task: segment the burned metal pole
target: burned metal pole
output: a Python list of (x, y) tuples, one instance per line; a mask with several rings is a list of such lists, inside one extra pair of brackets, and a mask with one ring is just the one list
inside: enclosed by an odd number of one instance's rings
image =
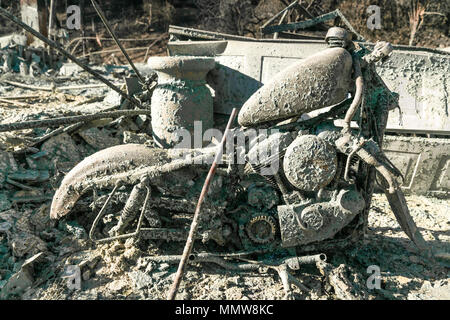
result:
[(18, 25), (37, 38), (44, 42), (58, 51), (63, 55), (81, 67), (81, 68), (89, 73), (112, 89), (120, 94), (120, 95), (133, 104), (139, 107), (140, 104), (135, 98), (131, 97), (122, 91), (116, 86), (102, 76), (97, 72), (92, 69), (81, 62), (75, 57), (64, 49), (57, 43), (47, 38), (40, 33), (29, 26), (10, 13), (6, 10), (0, 7), (0, 14), (4, 16), (11, 21)]
[[(281, 15), (288, 11), (292, 8), (298, 5), (298, 0), (296, 0), (290, 4), (285, 8), (276, 14), (271, 18), (262, 26), (261, 25), (261, 29), (265, 28), (267, 26), (277, 18)], [(280, 20), (283, 21), (283, 18)]]
[(234, 108), (232, 111), (223, 136), (221, 142), (218, 146), (218, 149), (214, 160), (209, 171), (202, 189), (196, 208), (189, 233), (175, 278), (171, 288), (169, 292), (167, 300), (174, 300), (177, 292), (184, 273), (188, 258), (191, 253), (199, 220), (202, 205), (208, 191), (211, 182), (217, 168), (218, 163), (221, 158), (223, 153), (223, 149), (226, 139), (227, 135), (234, 120), (237, 114), (237, 108)]
[(92, 3), (95, 9), (102, 21), (108, 31), (118, 46), (132, 68), (140, 80), (144, 85), (145, 81), (145, 80), (137, 69), (136, 67), (129, 56), (117, 37), (106, 19), (104, 14), (97, 2), (95, 0), (91, 0)]
[(53, 33), (54, 24), (55, 6), (55, 0), (51, 0), (50, 4), (49, 19), (48, 34), (48, 38), (52, 40), (54, 39), (52, 37)]
[(364, 37), (357, 32), (346, 18), (339, 9), (335, 10), (316, 17), (308, 20), (292, 23), (280, 25), (271, 26), (267, 26), (267, 22), (261, 29), (262, 33), (265, 34), (286, 31), (294, 31), (298, 29), (304, 29), (339, 17), (342, 21), (347, 27), (352, 32), (356, 35), (359, 41), (365, 41)]
[(72, 116), (64, 117), (42, 120), (36, 120), (21, 122), (12, 123), (0, 124), (0, 132), (2, 132), (27, 129), (43, 127), (56, 126), (67, 124), (71, 124), (81, 122), (91, 121), (99, 119), (112, 118), (117, 118), (122, 116), (151, 115), (151, 111), (147, 110), (118, 110), (120, 111), (103, 112), (92, 114), (77, 116)]
[[(49, 8), (49, 17), (48, 34), (48, 38), (51, 40), (55, 40), (54, 33), (53, 28), (54, 30), (54, 25), (55, 5), (55, 0), (51, 0)], [(51, 66), (53, 66), (54, 61), (53, 52), (52, 48), (49, 45), (48, 50), (48, 52)]]

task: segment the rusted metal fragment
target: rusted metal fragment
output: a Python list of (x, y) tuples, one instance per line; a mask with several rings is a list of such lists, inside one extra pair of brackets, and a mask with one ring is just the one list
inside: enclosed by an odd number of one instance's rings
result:
[(72, 116), (49, 119), (39, 120), (34, 120), (22, 122), (8, 123), (0, 124), (0, 132), (26, 129), (60, 125), (65, 124), (70, 124), (77, 123), (81, 121), (85, 122), (100, 119), (113, 118), (117, 118), (123, 116), (133, 116), (143, 114), (149, 115), (152, 113), (148, 110), (118, 110), (120, 111), (101, 112), (93, 114), (78, 116)]
[(351, 81), (352, 59), (350, 53), (342, 48), (329, 48), (289, 67), (276, 75), (273, 80), (268, 83), (251, 96), (249, 100), (242, 106), (238, 119), (239, 124), (243, 126), (253, 126), (269, 121), (282, 120), (311, 111), (337, 104), (346, 98), (348, 93), (352, 88)]

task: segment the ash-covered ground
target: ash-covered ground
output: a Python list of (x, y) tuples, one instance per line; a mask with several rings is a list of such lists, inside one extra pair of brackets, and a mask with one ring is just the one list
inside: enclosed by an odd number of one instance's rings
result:
[[(152, 260), (154, 256), (182, 254), (184, 243), (142, 240), (117, 241), (106, 244), (92, 244), (88, 239), (88, 231), (79, 215), (72, 215), (58, 221), (49, 219), (49, 208), (54, 190), (63, 176), (81, 159), (105, 147), (125, 143), (151, 143), (149, 121), (144, 115), (127, 118), (99, 120), (85, 124), (75, 130), (49, 138), (42, 142), (38, 140), (54, 129), (32, 129), (0, 133), (0, 166), (7, 175), (0, 176), (0, 293), (2, 299), (165, 299), (177, 268), (177, 264), (159, 263)], [(342, 251), (326, 252), (328, 265), (304, 267), (292, 274), (310, 290), (302, 290), (293, 286), (294, 298), (300, 299), (450, 299), (449, 267), (450, 237), (450, 200), (411, 195), (406, 197), (412, 215), (426, 240), (437, 254), (435, 261), (422, 257), (398, 225), (384, 195), (375, 193), (369, 217), (369, 229), (363, 241)], [(2, 81), (0, 85), (0, 96), (13, 97), (23, 105), (0, 102), (1, 123), (6, 123), (96, 112), (125, 103), (106, 87), (68, 89), (48, 91), (20, 88)], [(282, 299), (284, 295), (283, 286), (276, 271), (262, 269), (257, 273), (226, 271), (216, 264), (190, 264), (180, 289), (178, 299)], [(23, 78), (8, 73), (0, 79), (25, 83), (42, 88), (54, 86), (83, 86), (100, 83), (81, 73), (60, 80), (53, 77)], [(72, 288), (64, 276), (68, 265), (80, 267), (81, 289)], [(124, 70), (103, 71), (105, 76), (120, 84)], [(380, 270), (380, 286), (370, 289), (366, 283), (373, 283), (373, 265)], [(194, 248), (195, 253), (207, 249), (199, 242)]]

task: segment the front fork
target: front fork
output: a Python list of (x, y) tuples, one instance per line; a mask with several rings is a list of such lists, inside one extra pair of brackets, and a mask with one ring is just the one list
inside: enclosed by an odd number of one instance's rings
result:
[[(89, 232), (89, 236), (92, 241), (101, 242), (109, 241), (117, 239), (123, 239), (139, 235), (143, 221), (144, 216), (147, 210), (151, 193), (151, 189), (148, 181), (148, 177), (144, 176), (138, 184), (134, 186), (130, 195), (121, 214), (118, 224), (109, 231), (110, 236), (111, 237), (99, 240), (95, 239), (94, 235), (96, 227), (101, 218), (106, 212), (106, 208), (120, 185), (118, 182), (108, 197), (94, 221)], [(126, 234), (120, 234), (130, 223), (137, 215), (140, 210), (140, 214), (136, 230), (134, 233)], [(156, 223), (160, 220), (156, 215), (157, 220)]]
[(336, 146), (338, 150), (348, 156), (345, 172), (346, 179), (349, 179), (348, 174), (350, 160), (355, 154), (363, 161), (369, 165), (374, 166), (377, 171), (382, 175), (385, 181), (381, 186), (386, 188), (385, 193), (392, 210), (399, 224), (402, 229), (424, 255), (428, 257), (432, 257), (433, 253), (426, 243), (416, 225), (411, 215), (399, 183), (398, 184), (397, 179), (401, 174), (396, 167), (392, 165), (376, 142), (372, 139), (366, 139), (362, 137), (358, 138), (350, 133), (344, 133), (343, 136), (336, 141)]
[(344, 133), (343, 136), (336, 141), (336, 146), (338, 150), (348, 156), (344, 174), (345, 180), (349, 180), (348, 174), (349, 172), (349, 165), (354, 155), (356, 155), (363, 161), (368, 164), (375, 167), (376, 170), (381, 174), (388, 184), (388, 191), (391, 195), (401, 186), (397, 181), (397, 177), (401, 177), (401, 173), (390, 163), (376, 142), (372, 139), (368, 139), (361, 137), (358, 138), (350, 133)]
[(114, 227), (109, 232), (111, 236), (120, 234), (124, 232), (126, 228), (136, 217), (140, 210), (144, 215), (151, 225), (153, 227), (157, 227), (161, 226), (161, 222), (159, 216), (154, 210), (150, 209), (148, 205), (144, 207), (145, 198), (151, 195), (151, 190), (148, 181), (148, 179), (144, 177), (139, 183), (134, 186), (126, 203), (122, 211), (118, 224)]

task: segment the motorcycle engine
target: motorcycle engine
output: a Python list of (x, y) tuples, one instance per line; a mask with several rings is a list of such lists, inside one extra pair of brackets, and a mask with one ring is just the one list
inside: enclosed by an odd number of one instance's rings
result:
[[(339, 136), (338, 130), (325, 130), (318, 134), (312, 134), (308, 132), (302, 132), (294, 139), (291, 133), (275, 133), (269, 136), (263, 143), (259, 143), (252, 147), (248, 154), (248, 159), (252, 159), (251, 166), (255, 172), (263, 176), (280, 191), (285, 203), (277, 206), (277, 219), (283, 247), (291, 247), (329, 239), (351, 222), (365, 207), (365, 201), (352, 181), (345, 181), (343, 177), (343, 169), (346, 165), (347, 157), (339, 153), (334, 146), (334, 142)], [(265, 217), (259, 217), (248, 224), (254, 226), (250, 238), (258, 244), (258, 237), (253, 235), (259, 232), (264, 235), (274, 231), (272, 220)], [(278, 145), (278, 149), (272, 146)], [(270, 153), (266, 150), (270, 147)]]

